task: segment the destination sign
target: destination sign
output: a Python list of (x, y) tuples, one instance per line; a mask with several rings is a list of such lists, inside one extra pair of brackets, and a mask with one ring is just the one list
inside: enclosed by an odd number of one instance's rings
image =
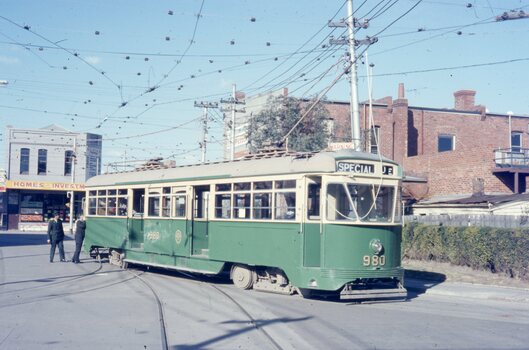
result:
[[(362, 163), (342, 162), (337, 162), (337, 172), (346, 172), (360, 174), (375, 174), (375, 165), (371, 164)], [(382, 175), (394, 175), (394, 166), (382, 165)]]

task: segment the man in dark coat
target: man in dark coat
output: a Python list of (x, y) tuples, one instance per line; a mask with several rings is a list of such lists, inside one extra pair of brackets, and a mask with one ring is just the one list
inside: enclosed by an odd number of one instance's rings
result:
[(80, 263), (79, 257), (83, 242), (85, 236), (86, 224), (85, 218), (82, 214), (79, 219), (79, 220), (76, 221), (75, 234), (75, 251), (72, 260), (73, 263)]
[(54, 257), (56, 248), (57, 245), (59, 249), (60, 261), (65, 263), (65, 257), (63, 241), (64, 239), (64, 232), (62, 222), (59, 217), (59, 213), (55, 213), (54, 218), (49, 221), (47, 235), (48, 233), (48, 241), (51, 245), (50, 250), (50, 263), (53, 262)]

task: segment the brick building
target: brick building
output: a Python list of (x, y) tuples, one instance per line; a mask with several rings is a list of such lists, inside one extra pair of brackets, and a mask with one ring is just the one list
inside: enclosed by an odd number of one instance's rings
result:
[[(454, 93), (454, 108), (447, 109), (410, 106), (404, 95), (404, 86), (400, 84), (397, 100), (387, 97), (376, 101), (373, 106), (374, 133), (379, 135), (378, 148), (381, 154), (402, 164), (406, 175), (424, 178), (427, 182), (423, 184), (409, 184), (405, 186), (411, 196), (416, 199), (445, 200), (485, 194), (507, 194), (522, 193), (526, 191), (526, 177), (529, 173), (528, 151), (522, 147), (528, 143), (529, 117), (506, 114), (489, 113), (484, 106), (475, 104), (475, 90), (461, 90)], [(363, 129), (369, 130), (367, 107), (363, 105), (361, 111)]]

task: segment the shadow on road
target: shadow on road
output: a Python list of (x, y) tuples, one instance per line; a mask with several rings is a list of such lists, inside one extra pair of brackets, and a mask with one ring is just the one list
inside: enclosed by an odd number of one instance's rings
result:
[[(47, 234), (43, 232), (38, 233), (0, 233), (0, 247), (26, 246), (41, 245), (47, 245)], [(64, 241), (72, 240), (71, 237), (65, 236)]]
[(408, 291), (408, 299), (412, 299), (424, 293), (429, 289), (446, 281), (446, 275), (441, 273), (425, 271), (406, 269), (404, 274), (405, 286)]

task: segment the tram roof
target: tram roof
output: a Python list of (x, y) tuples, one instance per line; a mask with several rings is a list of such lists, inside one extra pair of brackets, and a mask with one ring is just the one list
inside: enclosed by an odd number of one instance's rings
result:
[(86, 187), (131, 185), (145, 183), (160, 183), (174, 181), (187, 181), (209, 179), (274, 175), (304, 173), (331, 173), (336, 171), (336, 160), (347, 160), (382, 161), (386, 163), (398, 164), (392, 160), (369, 153), (358, 152), (351, 150), (340, 150), (332, 152), (328, 151), (316, 153), (297, 153), (267, 158), (245, 158), (237, 160), (174, 167), (150, 170), (141, 170), (104, 174), (90, 178), (86, 183)]

